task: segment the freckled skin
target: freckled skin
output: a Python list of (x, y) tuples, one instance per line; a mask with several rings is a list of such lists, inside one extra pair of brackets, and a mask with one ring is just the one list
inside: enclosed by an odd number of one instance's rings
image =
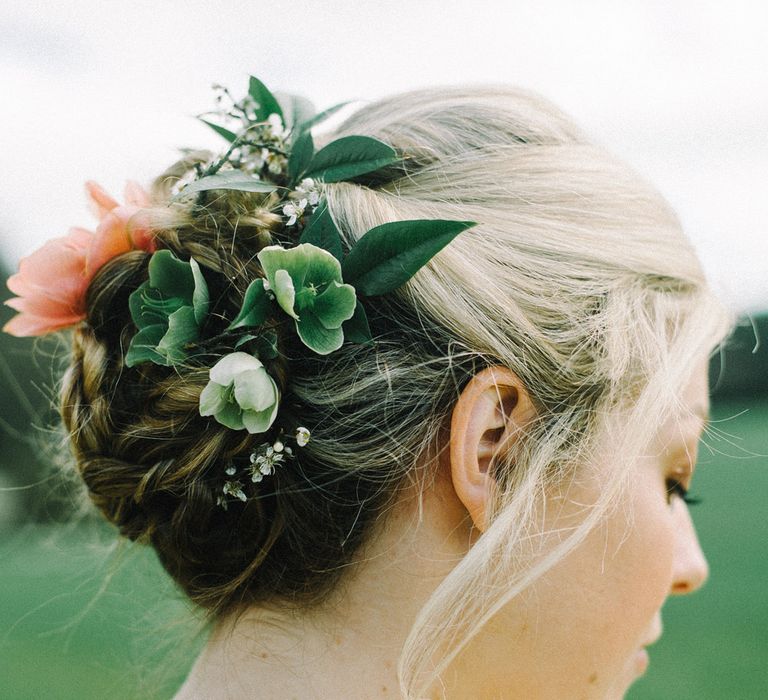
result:
[[(707, 569), (685, 504), (676, 496), (668, 497), (666, 481), (679, 463), (677, 455), (681, 453), (693, 458), (704, 421), (699, 418), (682, 418), (661, 426), (647, 455), (638, 460), (622, 507), (612, 514), (572, 552), (492, 620), (463, 656), (463, 667), (482, 659), (483, 697), (499, 692), (507, 699), (561, 700), (568, 697), (589, 700), (619, 700), (644, 669), (637, 657), (641, 647), (656, 640), (661, 631), (660, 610), (668, 595), (695, 591), (707, 576)], [(558, 516), (552, 527), (571, 526), (579, 519), (580, 505), (594, 502), (601, 485), (600, 473), (593, 478), (573, 482), (561, 511), (548, 505)], [(708, 405), (706, 367), (700, 366), (684, 393), (684, 401), (691, 408)]]

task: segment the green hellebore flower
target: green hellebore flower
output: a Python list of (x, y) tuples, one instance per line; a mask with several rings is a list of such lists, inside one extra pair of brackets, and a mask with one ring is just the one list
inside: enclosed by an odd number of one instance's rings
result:
[(263, 365), (258, 359), (244, 352), (234, 352), (223, 357), (210, 370), (210, 380), (201, 393), (199, 401), (199, 411), (201, 416), (212, 416), (221, 424), (234, 430), (246, 429), (250, 433), (262, 433), (267, 431), (274, 421), (279, 407), (279, 391), (276, 384)]
[(274, 293), (279, 306), (295, 320), (298, 335), (304, 344), (319, 354), (324, 355), (335, 351), (342, 345), (344, 338), (342, 323), (351, 318), (354, 313), (357, 301), (354, 287), (343, 283), (340, 263), (331, 253), (310, 243), (303, 243), (289, 249), (277, 245), (265, 247), (257, 255), (265, 272), (269, 287)]
[(129, 305), (131, 316), (138, 331), (131, 341), (125, 359), (127, 366), (131, 367), (142, 362), (149, 361), (159, 365), (171, 366), (183, 361), (187, 355), (185, 346), (198, 340), (200, 329), (208, 314), (209, 300), (209, 291), (200, 267), (193, 258), (188, 262), (180, 261), (170, 250), (162, 249), (153, 254), (148, 267), (149, 279), (137, 288), (129, 297)]

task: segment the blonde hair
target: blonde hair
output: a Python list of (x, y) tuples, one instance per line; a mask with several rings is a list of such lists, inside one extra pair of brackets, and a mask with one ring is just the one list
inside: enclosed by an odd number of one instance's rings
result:
[[(523, 452), (511, 453), (495, 468), (505, 486), (498, 490), (490, 528), (432, 596), (415, 623), (400, 660), (399, 671), (404, 697), (422, 697), (450, 662), (494, 613), (576, 546), (611, 508), (630, 474), (626, 468), (678, 401), (678, 395), (698, 358), (700, 362), (727, 333), (733, 319), (710, 293), (699, 262), (674, 213), (659, 194), (625, 165), (592, 143), (554, 106), (534, 94), (505, 87), (418, 91), (380, 102), (358, 112), (341, 127), (340, 134), (361, 133), (383, 139), (425, 164), (415, 173), (377, 191), (346, 185), (327, 190), (329, 205), (342, 230), (354, 236), (383, 221), (412, 218), (463, 218), (480, 222), (478, 229), (459, 237), (400, 293), (410, 306), (449, 331), (457, 354), (469, 353), (514, 370), (542, 410), (542, 418), (527, 438)], [(564, 478), (568, 466), (587, 461), (612, 431), (616, 470), (582, 524), (556, 549), (525, 558), (523, 551), (533, 528), (534, 507), (546, 485)], [(434, 436), (425, 431), (424, 449)]]
[[(130, 537), (152, 541), (166, 567), (196, 601), (220, 614), (263, 599), (320, 600), (333, 586), (404, 484), (428, 479), (429, 466), (419, 462), (439, 440), (439, 431), (463, 387), (480, 368), (500, 364), (513, 370), (527, 387), (540, 414), (521, 448), (500, 458), (495, 470), (499, 485), (487, 531), (439, 587), (418, 616), (398, 666), (402, 693), (407, 698), (422, 697), (477, 631), (498, 610), (580, 542), (617, 502), (633, 460), (665, 415), (677, 407), (679, 393), (697, 360), (706, 356), (727, 332), (732, 318), (710, 293), (698, 261), (673, 212), (659, 194), (626, 166), (589, 141), (558, 109), (534, 94), (509, 88), (474, 87), (421, 90), (384, 99), (359, 110), (327, 137), (367, 134), (389, 143), (405, 156), (405, 170), (370, 182), (327, 184), (322, 189), (347, 246), (371, 227), (389, 221), (425, 218), (474, 220), (479, 226), (460, 235), (398, 291), (370, 302), (368, 311), (377, 346), (347, 346), (324, 358), (297, 356), (279, 371), (287, 405), (315, 430), (296, 475), (276, 474), (274, 491), (236, 521), (246, 534), (204, 566), (225, 565), (229, 578), (213, 576), (206, 591), (195, 588), (201, 569), (186, 568), (202, 547), (181, 555), (184, 527), (214, 527), (222, 517), (198, 479), (244, 446), (221, 428), (200, 422), (195, 403), (205, 376), (184, 384), (174, 375), (152, 390), (152, 401), (162, 403), (149, 429), (147, 410), (125, 424), (111, 419), (100, 428), (90, 412), (73, 410), (102, 396), (101, 410), (110, 413), (117, 383), (140, 381), (120, 363), (97, 373), (87, 363), (104, 368), (119, 344), (120, 330), (80, 338), (64, 395), (65, 415), (83, 471), (99, 490), (98, 504)], [(165, 245), (228, 274), (257, 274), (255, 254), (278, 224), (264, 212), (270, 204), (237, 194), (202, 212), (188, 211), (160, 234)], [(555, 548), (531, 549), (531, 534), (536, 531), (536, 504), (544, 490), (592, 460), (611, 431), (617, 466), (582, 523)], [(148, 473), (141, 440), (157, 440), (172, 421), (171, 414), (184, 415), (174, 422), (173, 459), (155, 445)], [(322, 525), (327, 560), (307, 562), (311, 533)], [(122, 280), (135, 287), (147, 266), (135, 259)], [(167, 195), (168, 176), (157, 181), (157, 198)], [(114, 291), (90, 296), (108, 301), (121, 296)], [(299, 513), (311, 513), (312, 521), (299, 523)], [(116, 460), (137, 469), (114, 468)]]

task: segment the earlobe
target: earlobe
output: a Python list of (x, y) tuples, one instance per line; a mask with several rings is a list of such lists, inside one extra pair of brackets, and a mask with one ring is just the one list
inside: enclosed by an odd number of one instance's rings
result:
[(458, 399), (452, 414), (450, 444), (451, 476), (456, 494), (467, 510), (475, 526), (482, 531), (486, 530), (488, 507), (495, 483), (492, 473), (493, 462), (496, 457), (512, 447), (521, 435), (521, 430), (536, 414), (527, 390), (515, 373), (504, 367), (497, 366), (484, 369), (473, 377)]

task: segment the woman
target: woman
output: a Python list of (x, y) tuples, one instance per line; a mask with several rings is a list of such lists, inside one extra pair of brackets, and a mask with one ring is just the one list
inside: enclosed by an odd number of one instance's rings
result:
[(30, 336), (74, 325), (72, 359), (62, 387), (62, 412), (80, 472), (96, 505), (129, 539), (150, 543), (181, 588), (211, 616), (211, 637), (176, 698), (621, 698), (648, 663), (646, 648), (662, 634), (660, 610), (668, 595), (694, 592), (708, 573), (685, 503), (707, 414), (706, 359), (728, 330), (730, 318), (710, 293), (694, 252), (664, 199), (626, 167), (594, 145), (557, 109), (533, 94), (508, 88), (427, 89), (389, 98), (358, 110), (315, 147), (309, 122), (252, 78), (247, 99), (224, 106), (214, 127), (229, 143), (225, 154), (192, 153), (157, 180), (150, 196), (131, 184), (122, 206), (92, 183), (88, 190), (101, 219), (95, 234), (78, 229), (32, 256), (9, 285), (18, 296), (9, 332)]

